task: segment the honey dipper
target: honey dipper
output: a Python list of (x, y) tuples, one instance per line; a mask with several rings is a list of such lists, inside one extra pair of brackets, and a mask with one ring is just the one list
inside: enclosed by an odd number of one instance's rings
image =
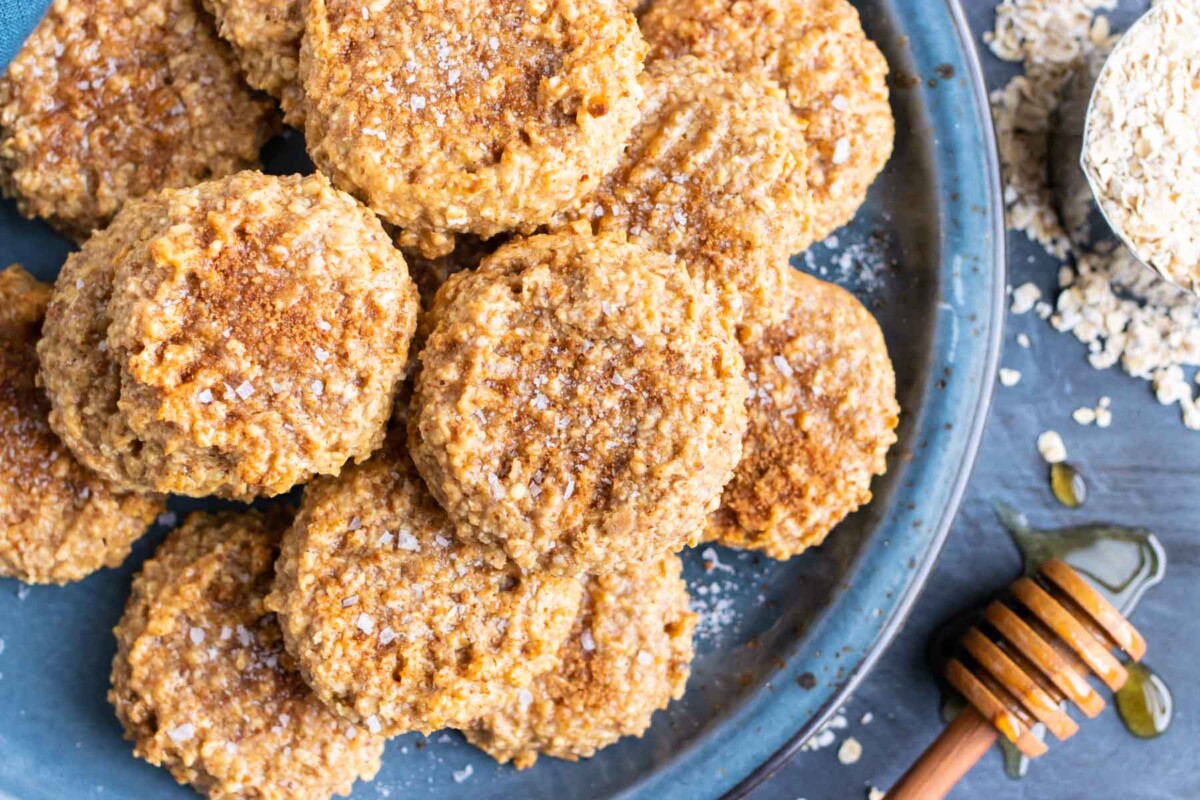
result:
[(1066, 711), (1067, 702), (1078, 706), (1089, 719), (1099, 715), (1106, 703), (1087, 678), (1095, 675), (1114, 693), (1125, 684), (1128, 672), (1112, 651), (1115, 647), (1135, 662), (1141, 660), (1146, 650), (1145, 640), (1114, 606), (1065, 563), (1054, 558), (1042, 564), (1036, 577), (1016, 580), (1005, 599), (992, 602), (983, 614), (984, 624), (973, 627), (961, 638), (961, 655), (946, 663), (945, 678), (969, 703), (886, 795), (888, 800), (937, 800), (944, 797), (1002, 735), (1029, 759), (1043, 755), (1048, 746), (1032, 732), (1039, 721), (1059, 740), (1068, 739), (1079, 727)]

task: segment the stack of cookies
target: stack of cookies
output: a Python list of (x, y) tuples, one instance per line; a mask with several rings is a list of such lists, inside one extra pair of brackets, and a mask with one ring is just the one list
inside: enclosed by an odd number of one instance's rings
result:
[[(80, 242), (51, 291), (14, 266), (0, 275), (0, 575), (59, 584), (120, 563), (170, 495), (251, 502), (305, 486), (299, 504), (190, 516), (141, 568), (119, 626), (110, 698), (137, 754), (213, 798), (328, 798), (377, 773), (386, 737), (452, 727), (500, 761), (528, 767), (541, 755), (574, 760), (648, 728), (654, 712), (685, 692), (695, 626), (677, 552), (707, 540), (787, 559), (818, 543), (848, 514), (869, 500), (871, 478), (884, 472), (898, 417), (894, 377), (879, 325), (849, 293), (789, 268), (789, 258), (850, 220), (892, 150), (885, 63), (845, 0), (657, 0), (636, 20), (631, 3), (605, 0), (79, 0), (58, 0), (0, 82), (0, 187), (26, 215), (43, 218)], [(276, 178), (253, 170), (279, 119), (301, 129), (317, 174)]]

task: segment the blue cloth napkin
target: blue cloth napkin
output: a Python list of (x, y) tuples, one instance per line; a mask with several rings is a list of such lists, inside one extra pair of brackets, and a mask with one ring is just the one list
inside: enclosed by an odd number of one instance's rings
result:
[(18, 51), (21, 45), (32, 31), (50, 4), (50, 0), (0, 0), (0, 67), (6, 66)]

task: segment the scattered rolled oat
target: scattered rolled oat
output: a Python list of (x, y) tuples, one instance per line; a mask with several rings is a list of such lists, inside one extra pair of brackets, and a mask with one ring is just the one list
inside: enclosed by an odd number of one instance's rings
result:
[(1013, 290), (1012, 295), (1012, 303), (1009, 310), (1014, 314), (1019, 315), (1024, 314), (1034, 309), (1035, 305), (1042, 297), (1041, 290), (1035, 284), (1027, 282)]
[(1111, 253), (1083, 253), (1078, 256), (1072, 282), (1060, 293), (1051, 323), (1057, 330), (1071, 333), (1089, 348), (1088, 362), (1098, 370), (1119, 364), (1125, 373), (1151, 383), (1160, 404), (1180, 404), (1186, 427), (1200, 431), (1200, 406), (1186, 371), (1200, 365), (1200, 300), (1165, 282), (1139, 264), (1127, 250), (1120, 248)]
[(839, 762), (844, 765), (850, 765), (858, 762), (861, 758), (863, 750), (861, 743), (855, 737), (847, 737), (841, 744), (838, 750), (837, 755)]
[(1012, 387), (1017, 385), (1020, 381), (1022, 376), (1021, 372), (1015, 369), (1007, 368), (1001, 368), (998, 375), (1000, 383), (1006, 387)]
[(1039, 435), (1037, 442), (1037, 449), (1042, 458), (1049, 464), (1061, 463), (1067, 460), (1067, 453), (1065, 445), (1060, 435), (1056, 431), (1048, 430)]
[(802, 750), (812, 752), (820, 750), (830, 746), (838, 740), (836, 731), (848, 728), (849, 723), (845, 714), (846, 710), (844, 707), (839, 709), (838, 713), (831, 717), (801, 746)]
[(1192, 0), (1171, 0), (1158, 3), (1121, 41), (1113, 51), (1099, 77), (1092, 100), (1084, 151), (1084, 164), (1109, 219), (1146, 263), (1185, 288), (1200, 289), (1200, 146), (1200, 131), (1194, 123), (1200, 116), (1200, 4)]
[(1058, 258), (1065, 258), (1070, 250), (1069, 240), (1055, 210), (1047, 175), (1048, 134), (1059, 93), (1075, 69), (1099, 46), (1108, 47), (1112, 41), (1106, 17), (1092, 18), (1097, 10), (1115, 8), (1117, 0), (1003, 0), (996, 9), (996, 28), (983, 37), (998, 58), (1023, 63), (1023, 73), (1013, 78), (1005, 87), (991, 94), (1004, 181), (1004, 198), (1009, 228), (1022, 231)]

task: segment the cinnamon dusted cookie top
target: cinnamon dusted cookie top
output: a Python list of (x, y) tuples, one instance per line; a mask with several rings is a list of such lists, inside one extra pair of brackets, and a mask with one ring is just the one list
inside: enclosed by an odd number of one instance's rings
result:
[(868, 189), (891, 155), (895, 131), (886, 82), (888, 66), (878, 47), (865, 36), (856, 8), (847, 0), (657, 0), (642, 20), (643, 31), (652, 48), (652, 58), (675, 58), (689, 53), (733, 72), (762, 71), (779, 82), (803, 127), (809, 158), (807, 176), (814, 198), (814, 223), (809, 241), (821, 240), (853, 218)]
[(182, 187), (258, 165), (260, 147), (278, 126), (268, 101), (255, 97), (241, 79), (230, 51), (192, 0), (57, 0), (0, 79), (0, 191), (16, 199), (21, 214), (45, 219), (79, 241), (106, 225), (126, 201), (169, 187)]
[(646, 95), (641, 120), (616, 169), (609, 173), (595, 192), (555, 220), (555, 224), (620, 235), (681, 260), (704, 289), (718, 298), (722, 321), (740, 325), (749, 304), (763, 311), (780, 292), (779, 265), (811, 239), (811, 200), (806, 178), (807, 159), (802, 126), (795, 121), (779, 88), (766, 77), (755, 73), (732, 74), (699, 59), (687, 58), (651, 63), (641, 80)]
[(217, 495), (241, 500), (282, 493), (318, 474), (336, 474), (348, 459), (366, 459), (382, 442), (398, 384), (403, 377), (419, 304), (403, 259), (373, 214), (320, 176), (280, 178), (249, 172), (183, 190), (171, 190), (129, 204), (109, 227), (68, 258), (56, 286), (39, 350), (42, 377), (53, 406), (50, 424), (81, 461), (123, 487), (198, 496)]
[(557, 663), (557, 654), (578, 611), (582, 589), (575, 578), (523, 572), (492, 547), (457, 541), (452, 524), (428, 492), (400, 442), (394, 440), (366, 463), (349, 468), (338, 478), (322, 478), (306, 488), (301, 512), (285, 538), (274, 591), (267, 605), (278, 612), (287, 644), (312, 689), (333, 711), (387, 735), (462, 726), (499, 706), (508, 696)]
[(370, 780), (379, 768), (385, 740), (334, 715), (308, 689), (286, 653), (278, 623), (263, 603), (273, 577), (280, 533), (287, 518), (253, 512), (192, 516), (167, 538), (135, 578), (124, 615), (114, 630), (118, 648), (113, 664), (110, 700), (138, 757), (168, 769), (175, 778), (213, 799), (319, 800), (349, 793), (356, 779)]
[(118, 566), (164, 505), (163, 497), (122, 492), (80, 465), (51, 431), (48, 421), (50, 406), (41, 389), (36, 386), (37, 362), (35, 345), (52, 289), (15, 265), (0, 272), (0, 574), (30, 583), (61, 583), (78, 580), (105, 566)]
[(500, 546), (520, 567), (561, 573), (604, 572), (682, 548), (697, 536), (740, 455), (747, 389), (737, 348), (721, 326), (713, 324), (712, 299), (697, 289), (680, 262), (612, 237), (564, 234), (515, 240), (487, 258), (476, 272), (454, 274), (440, 291), (429, 314), (429, 333), (408, 418), (412, 458), (463, 537)]
[(624, 736), (641, 736), (649, 727), (653, 713), (683, 696), (693, 656), (692, 636), (697, 617), (688, 610), (688, 596), (679, 556), (670, 555), (614, 573), (587, 578), (583, 606), (570, 636), (561, 651), (560, 666), (536, 679), (528, 689), (512, 693), (503, 708), (481, 717), (463, 731), (468, 740), (504, 764), (512, 760), (521, 769), (532, 766), (540, 754), (570, 760), (586, 758)]
[(743, 457), (725, 490), (720, 509), (710, 518), (706, 536), (728, 546), (760, 550), (773, 558), (786, 559), (818, 544), (848, 514), (870, 501), (872, 477), (886, 472), (886, 454), (895, 440), (899, 413), (893, 369), (879, 325), (859, 301), (843, 289), (794, 270), (789, 270), (783, 322), (759, 330), (742, 344), (751, 391), (748, 403), (749, 425), (743, 445)]
[(309, 3), (301, 66), (306, 98), (306, 129), (309, 151), (319, 168), (405, 233), (404, 246), (434, 257), (450, 251), (454, 233), (472, 233), (485, 237), (510, 230), (530, 231), (593, 188), (615, 164), (637, 119), (641, 94), (637, 81), (646, 48), (632, 15), (611, 0), (435, 0), (423, 3), (363, 3), (356, 0), (314, 0)]

